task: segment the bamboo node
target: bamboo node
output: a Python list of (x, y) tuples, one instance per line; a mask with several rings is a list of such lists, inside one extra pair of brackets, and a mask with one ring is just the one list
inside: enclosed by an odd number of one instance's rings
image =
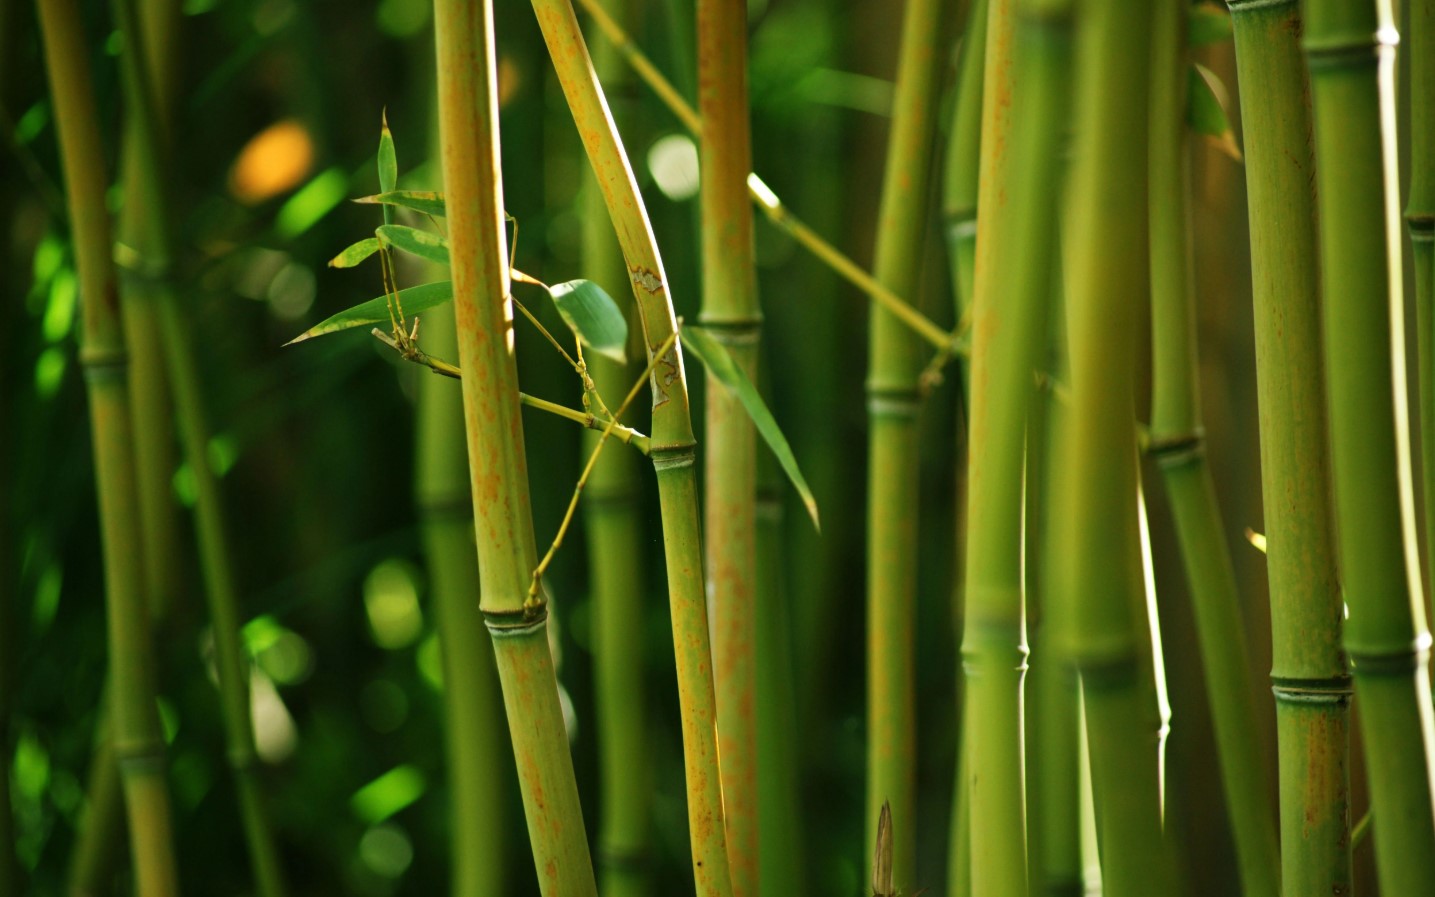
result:
[(1311, 704), (1344, 705), (1350, 702), (1353, 694), (1353, 680), (1349, 675), (1326, 678), (1284, 678), (1272, 677), (1272, 691), (1278, 703), (1291, 704)]
[(1204, 456), (1204, 429), (1198, 428), (1185, 433), (1150, 435), (1147, 440), (1146, 453), (1162, 467), (1175, 467), (1195, 460)]
[(626, 874), (636, 874), (646, 871), (649, 863), (649, 857), (647, 851), (640, 847), (628, 847), (599, 845), (595, 852), (595, 858), (599, 866), (609, 871)]
[(545, 629), (548, 614), (545, 602), (538, 602), (519, 609), (505, 610), (496, 610), (480, 609), (486, 626), (492, 638), (524, 637)]
[(79, 350), (79, 361), (84, 371), (87, 382), (109, 381), (123, 376), (129, 361), (128, 351), (121, 346), (110, 347), (84, 346)]
[(1428, 661), (1431, 637), (1428, 633), (1419, 633), (1409, 644), (1397, 647), (1393, 650), (1364, 650), (1347, 646), (1346, 651), (1356, 675), (1361, 677), (1408, 676), (1424, 668)]
[(1381, 27), (1373, 32), (1334, 33), (1316, 38), (1307, 37), (1304, 47), (1307, 57), (1308, 66), (1311, 70), (1345, 68), (1375, 64), (1388, 52), (1393, 52), (1399, 41), (1398, 31), (1390, 27)]
[(652, 447), (650, 456), (655, 472), (661, 472), (667, 470), (691, 467), (695, 463), (696, 447), (694, 443), (657, 446)]

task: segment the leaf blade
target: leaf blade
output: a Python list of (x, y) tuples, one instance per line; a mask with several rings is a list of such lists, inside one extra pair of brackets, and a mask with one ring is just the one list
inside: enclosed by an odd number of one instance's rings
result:
[(551, 286), (548, 291), (563, 319), (585, 345), (621, 363), (626, 363), (626, 347), (628, 331), (627, 320), (613, 299), (594, 282), (582, 278)]
[(356, 198), (353, 202), (364, 204), (381, 204), (387, 206), (399, 206), (437, 217), (444, 217), (446, 213), (444, 194), (433, 191), (386, 191), (378, 194)]
[(339, 268), (353, 268), (372, 255), (380, 249), (380, 241), (376, 238), (366, 238), (348, 246), (328, 262), (328, 267)]
[[(395, 189), (397, 181), (397, 167), (396, 150), (391, 131), (387, 125), (386, 108), (381, 115), (381, 133), (377, 157), (378, 178), (381, 193), (388, 193)], [(393, 211), (391, 207), (385, 206), (383, 210), (385, 224), (392, 224)]]
[(802, 500), (815, 528), (820, 531), (820, 519), (816, 502), (786, 438), (756, 388), (720, 342), (702, 328), (685, 327), (679, 332), (682, 343), (724, 387), (737, 396), (753, 423), (755, 428), (775, 457)]
[(446, 265), (450, 262), (449, 250), (447, 240), (438, 235), (415, 228), (402, 225), (385, 224), (376, 229), (377, 240), (381, 243), (426, 260)]
[[(389, 323), (388, 297), (380, 296), (340, 312), (326, 319), (284, 345), (289, 346), (319, 336), (357, 327)], [(452, 300), (453, 296), (452, 282), (440, 281), (399, 290), (397, 296), (405, 315), (414, 315)]]
[(1234, 132), (1225, 108), (1226, 89), (1214, 73), (1197, 63), (1192, 63), (1188, 76), (1187, 119), (1193, 130), (1211, 140), (1217, 148), (1237, 162), (1242, 161), (1242, 154), (1235, 140)]

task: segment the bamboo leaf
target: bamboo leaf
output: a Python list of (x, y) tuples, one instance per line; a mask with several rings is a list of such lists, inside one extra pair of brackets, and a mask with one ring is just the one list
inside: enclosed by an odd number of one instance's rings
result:
[(376, 228), (376, 234), (379, 242), (426, 260), (447, 265), (450, 259), (447, 240), (441, 236), (415, 228), (401, 225), (386, 224)]
[(1189, 72), (1187, 118), (1190, 125), (1195, 131), (1211, 140), (1217, 148), (1238, 162), (1242, 161), (1242, 154), (1235, 140), (1234, 133), (1225, 109), (1227, 93), (1224, 86), (1215, 74), (1203, 66), (1193, 63)]
[(353, 268), (379, 250), (381, 242), (376, 238), (367, 238), (350, 245), (328, 262), (329, 267), (340, 268)]
[[(381, 296), (350, 308), (326, 319), (284, 345), (290, 345), (322, 335), (356, 327), (389, 323), (389, 297)], [(398, 291), (397, 296), (401, 309), (407, 317), (450, 301), (453, 297), (451, 281), (441, 281), (413, 287)]]
[(584, 345), (621, 363), (626, 363), (627, 321), (617, 304), (600, 286), (590, 280), (579, 279), (551, 286), (549, 292), (559, 312)]
[(820, 521), (817, 505), (787, 440), (754, 385), (721, 344), (702, 328), (684, 327), (680, 332), (682, 343), (720, 383), (737, 396), (760, 434), (799, 494), (816, 528), (820, 530)]
[(1210, 2), (1200, 2), (1190, 7), (1188, 12), (1187, 35), (1187, 44), (1194, 49), (1232, 40), (1233, 28), (1228, 10), (1221, 4)]
[(379, 194), (357, 198), (353, 202), (365, 204), (381, 204), (387, 206), (400, 206), (441, 218), (446, 214), (443, 193), (428, 191), (386, 191)]
[(896, 897), (893, 885), (893, 852), (890, 802), (884, 801), (879, 817), (872, 869), (872, 879), (871, 886), (874, 897)]
[[(395, 189), (397, 181), (397, 169), (396, 150), (392, 135), (387, 125), (386, 110), (382, 114), (381, 134), (377, 157), (378, 176), (381, 193), (388, 193)], [(393, 209), (385, 205), (383, 211), (385, 224), (392, 224)]]

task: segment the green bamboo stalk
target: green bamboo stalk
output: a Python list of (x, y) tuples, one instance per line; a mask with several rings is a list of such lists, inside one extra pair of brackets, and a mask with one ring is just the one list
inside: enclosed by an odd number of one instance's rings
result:
[[(445, 378), (426, 376), (419, 379), (417, 403), (416, 498), (431, 581), (431, 592), (442, 661), (446, 751), (451, 806), (452, 894), (496, 894), (504, 892), (506, 848), (510, 839), (502, 796), (509, 786), (511, 760), (503, 729), (502, 699), (490, 640), (475, 596), (479, 593), (479, 572), (473, 553), (472, 506), (469, 499), (467, 451), (462, 431), (463, 407), (461, 386)], [(423, 315), (423, 338), (430, 351), (448, 358), (457, 355), (457, 340), (451, 308), (440, 308)]]
[(1426, 531), (1426, 586), (1435, 583), (1435, 466), (1435, 294), (1435, 205), (1435, 114), (1430, 105), (1435, 102), (1435, 9), (1429, 3), (1415, 2), (1408, 5), (1409, 29), (1407, 36), (1410, 71), (1410, 181), (1405, 214), (1412, 247), (1411, 260), (1415, 275), (1419, 365), (1417, 397), (1420, 404), (1418, 418), (1421, 427), (1422, 477)]
[(1246, 897), (1278, 897), (1280, 890), (1279, 854), (1275, 821), (1267, 798), (1271, 790), (1256, 733), (1259, 723), (1252, 693), (1238, 589), (1211, 473), (1206, 463), (1200, 403), (1188, 207), (1189, 185), (1187, 98), (1191, 68), (1185, 36), (1186, 4), (1177, 0), (1163, 0), (1154, 6), (1152, 33), (1151, 118), (1149, 169), (1153, 392), (1148, 451), (1156, 460), (1169, 496), (1197, 623), (1197, 640), (1205, 670), (1224, 791)]
[[(734, 897), (756, 897), (759, 862), (755, 653), (756, 631), (756, 448), (754, 427), (740, 401), (710, 373), (707, 378), (706, 423), (708, 450), (704, 501), (708, 588), (713, 615), (713, 666), (718, 712), (718, 739), (728, 854)], [(747, 92), (747, 8), (745, 0), (699, 0), (697, 21), (699, 78), (703, 298), (701, 321), (755, 383), (762, 324), (756, 289), (752, 207), (747, 195), (747, 176), (752, 167)]]
[(1279, 768), (1282, 883), (1288, 896), (1351, 890), (1349, 730), (1350, 672), (1341, 648), (1342, 597), (1336, 566), (1326, 422), (1325, 375), (1320, 343), (1319, 278), (1309, 90), (1300, 47), (1301, 19), (1296, 0), (1278, 3), (1240, 2), (1231, 4), (1241, 95), (1249, 206), (1262, 474), (1273, 641), (1272, 680), (1276, 703)]
[(694, 462), (695, 448), (681, 347), (670, 339), (677, 327), (665, 276), (643, 202), (607, 108), (569, 0), (534, 0), (534, 7), (560, 81), (617, 233), (636, 301), (649, 360), (668, 342), (673, 346), (658, 361), (651, 378), (653, 397), (651, 457), (658, 480), (682, 720), (691, 850), (697, 893), (703, 897), (731, 897), (716, 736), (716, 713), (705, 596)]
[(1024, 580), (1024, 503), (1028, 409), (1032, 406), (1033, 374), (1046, 340), (1046, 317), (1055, 252), (1056, 198), (1059, 192), (1058, 142), (1062, 133), (1070, 58), (1066, 3), (993, 0), (989, 14), (983, 106), (971, 368), (965, 616), (963, 650), (966, 671), (968, 775), (972, 817), (971, 888), (977, 895), (1027, 893), (1023, 694), (1027, 655)]
[(111, 254), (110, 222), (105, 203), (106, 180), (88, 59), (79, 12), (73, 0), (47, 0), (38, 5), (48, 75), (53, 99), (83, 306), (81, 360), (86, 369), (101, 521), (110, 655), (111, 711), (114, 751), (122, 778), (137, 891), (143, 897), (166, 897), (177, 892), (170, 809), (164, 773), (164, 749), (156, 708), (141, 550), (124, 343)]
[(973, 0), (961, 46), (957, 77), (956, 94), (944, 163), (942, 212), (958, 322), (967, 320), (975, 294), (977, 207), (979, 189), (984, 86), (990, 0)]
[(1149, 34), (1148, 5), (1142, 0), (1103, 0), (1084, 5), (1076, 36), (1075, 116), (1076, 130), (1066, 223), (1068, 307), (1071, 358), (1069, 476), (1058, 502), (1058, 524), (1065, 534), (1052, 612), (1062, 649), (1069, 652), (1082, 675), (1091, 763), (1103, 855), (1103, 889), (1110, 896), (1176, 893), (1174, 877), (1162, 831), (1159, 744), (1150, 737), (1163, 729), (1152, 681), (1153, 669), (1146, 618), (1139, 529), (1137, 455), (1133, 437), (1135, 356), (1141, 304), (1145, 294), (1147, 95), (1149, 54), (1129, 52)]
[(1338, 550), (1348, 616), (1343, 643), (1354, 666), (1362, 732), (1371, 762), (1368, 767), (1376, 829), (1376, 859), (1383, 892), (1393, 894), (1431, 893), (1428, 858), (1435, 853), (1435, 799), (1431, 771), (1435, 738), (1427, 664), (1430, 637), (1425, 618), (1416, 545), (1408, 434), (1394, 104), (1395, 32), (1389, 2), (1336, 3), (1311, 0), (1306, 7), (1305, 45), (1314, 101), (1325, 333)]
[[(875, 844), (881, 807), (890, 801), (893, 842), (893, 885), (901, 891), (913, 890), (916, 854), (914, 645), (918, 485), (917, 419), (921, 362), (913, 335), (887, 310), (873, 305), (870, 320), (867, 388), (869, 424), (867, 583), (867, 709), (868, 747), (866, 801), (867, 844)], [(909, 0), (904, 11), (900, 56), (879, 219), (874, 269), (875, 279), (896, 294), (910, 296), (917, 292), (928, 203), (928, 181), (935, 130), (935, 83), (941, 68), (939, 46), (941, 4), (930, 0)]]
[(540, 889), (545, 897), (597, 895), (548, 640), (546, 601), (529, 597), (536, 561), (515, 360), (510, 348), (511, 325), (497, 125), (496, 62), (491, 1), (437, 0), (435, 4), (439, 116), (460, 363), (469, 374), (462, 382), (483, 616), (492, 637)]
[[(167, 278), (172, 249), (168, 220), (169, 206), (164, 175), (163, 123), (157, 77), (166, 67), (167, 48), (177, 27), (179, 5), (169, 2), (154, 5), (144, 26), (132, 0), (116, 0), (116, 9), (126, 44), (121, 70), (129, 112), (127, 127), (128, 173), (136, 179), (126, 183), (130, 201), (140, 208), (128, 222), (135, 229), (128, 235), (134, 255), (133, 289), (156, 304), (163, 356), (184, 452), (195, 484), (195, 519), (200, 561), (211, 620), (227, 750), (257, 891), (263, 897), (282, 897), (285, 891), (280, 859), (265, 809), (249, 700), (249, 661), (243, 648), (238, 590), (229, 550), (230, 541), (218, 480), (209, 457), (210, 429), (206, 423), (193, 338), (173, 285)], [(166, 42), (151, 49), (151, 36)]]
[[(601, 792), (597, 858), (604, 897), (644, 897), (649, 891), (648, 853), (651, 840), (646, 766), (648, 725), (645, 710), (644, 644), (642, 628), (633, 624), (644, 617), (648, 595), (641, 510), (640, 459), (632, 452), (605, 452), (590, 475), (584, 508), (594, 615), (594, 668)], [(631, 302), (624, 301), (629, 277), (597, 183), (585, 166), (582, 226), (583, 270), (588, 277), (601, 284), (630, 312)], [(607, 86), (615, 120), (628, 124), (634, 106), (632, 78), (611, 44), (594, 48), (594, 71)], [(594, 352), (586, 359), (593, 381), (604, 395), (621, 395), (630, 386), (636, 370)], [(614, 3), (613, 15), (626, 23), (635, 12), (632, 2)], [(600, 434), (587, 432), (582, 444), (585, 455), (594, 449)]]

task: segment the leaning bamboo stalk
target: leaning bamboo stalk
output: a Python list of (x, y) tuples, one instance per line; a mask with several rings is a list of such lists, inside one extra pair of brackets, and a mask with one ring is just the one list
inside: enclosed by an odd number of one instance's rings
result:
[(1301, 17), (1295, 0), (1277, 3), (1237, 2), (1231, 5), (1241, 96), (1249, 206), (1263, 497), (1273, 641), (1272, 683), (1275, 696), (1279, 766), (1281, 876), (1286, 895), (1345, 892), (1351, 889), (1349, 730), (1351, 679), (1341, 645), (1342, 594), (1336, 567), (1326, 421), (1325, 367), (1321, 346), (1319, 267), (1309, 91), (1300, 45)]
[(1178, 0), (1160, 0), (1154, 7), (1151, 43), (1153, 50), (1149, 168), (1153, 393), (1147, 453), (1157, 461), (1170, 501), (1197, 624), (1197, 640), (1203, 663), (1215, 730), (1220, 769), (1245, 897), (1279, 897), (1279, 849), (1275, 821), (1267, 797), (1271, 790), (1257, 738), (1258, 718), (1252, 693), (1238, 588), (1213, 481), (1206, 460), (1200, 404), (1188, 210), (1189, 180), (1187, 101), (1190, 68), (1185, 37), (1186, 5)]
[(1429, 893), (1429, 857), (1435, 854), (1435, 797), (1431, 767), (1435, 759), (1435, 721), (1432, 717), (1428, 663), (1429, 642), (1416, 548), (1407, 416), (1394, 98), (1396, 36), (1389, 3), (1377, 0), (1355, 3), (1308, 0), (1304, 41), (1314, 103), (1325, 332), (1337, 541), (1345, 601), (1349, 609), (1343, 642), (1354, 667), (1363, 738), (1371, 761), (1368, 768), (1376, 827), (1376, 860), (1382, 891), (1392, 894)]
[(544, 897), (596, 895), (596, 888), (547, 636), (547, 608), (543, 597), (529, 598), (537, 556), (532, 527), (515, 359), (510, 348), (512, 309), (509, 301), (497, 124), (496, 60), (491, 1), (436, 0), (435, 13), (440, 131), (460, 364), (467, 373), (462, 382), (481, 591), (480, 608), (490, 632), (512, 738), (534, 862)]
[(682, 353), (674, 339), (677, 323), (667, 291), (667, 281), (641, 197), (596, 79), (574, 12), (568, 0), (534, 0), (534, 7), (552, 59), (618, 235), (636, 301), (647, 353), (651, 356), (671, 344), (657, 360), (651, 376), (653, 406), (650, 454), (658, 480), (679, 687), (693, 872), (699, 896), (731, 896), (715, 728), (716, 716), (698, 515), (695, 451)]
[(1024, 541), (1028, 408), (1032, 408), (1033, 374), (1046, 340), (1046, 317), (1056, 251), (1056, 198), (1060, 192), (1058, 144), (1063, 131), (1070, 54), (1066, 3), (992, 0), (989, 13), (981, 138), (981, 187), (978, 200), (970, 396), (966, 575), (963, 653), (966, 672), (966, 746), (971, 815), (971, 889), (977, 895), (1021, 895), (1027, 891), (1026, 814), (1023, 721), (1023, 686), (1027, 663), (1024, 572)]
[[(708, 446), (704, 503), (708, 592), (713, 615), (713, 664), (718, 716), (718, 737), (727, 846), (734, 897), (756, 897), (759, 843), (757, 809), (756, 644), (756, 456), (755, 429), (740, 401), (710, 373), (707, 378), (706, 427)], [(755, 383), (762, 324), (756, 289), (752, 207), (747, 196), (747, 177), (752, 165), (747, 93), (747, 9), (745, 0), (698, 0), (698, 34), (702, 239), (702, 322)]]
[[(870, 317), (867, 393), (869, 422), (867, 582), (867, 722), (868, 746), (865, 819), (868, 827), (865, 843), (876, 843), (876, 828), (883, 805), (890, 802), (893, 843), (893, 884), (898, 890), (912, 890), (915, 867), (915, 741), (914, 646), (918, 485), (917, 419), (921, 362), (913, 335), (886, 309), (873, 305)], [(879, 214), (874, 279), (896, 294), (910, 296), (917, 292), (928, 205), (928, 183), (935, 130), (936, 83), (942, 54), (938, 50), (942, 4), (929, 0), (909, 0), (904, 11), (900, 57)]]
[(1426, 531), (1426, 586), (1435, 583), (1435, 488), (1435, 108), (1435, 8), (1430, 3), (1416, 2), (1409, 4), (1410, 114), (1410, 181), (1405, 215), (1412, 247), (1411, 260), (1415, 273), (1417, 325), (1419, 422), (1421, 429), (1422, 477)]
[[(648, 744), (643, 629), (633, 624), (644, 617), (648, 594), (641, 508), (641, 460), (635, 453), (612, 451), (600, 456), (589, 479), (583, 506), (594, 612), (594, 667), (597, 740), (600, 768), (600, 819), (597, 853), (601, 893), (608, 897), (642, 897), (649, 892), (649, 780), (642, 772)], [(632, 301), (624, 301), (628, 274), (598, 186), (590, 170), (585, 172), (582, 225), (582, 261), (587, 276), (604, 285), (629, 313)], [(606, 85), (615, 121), (627, 125), (634, 107), (631, 77), (609, 44), (594, 48), (594, 70)], [(621, 395), (632, 384), (635, 368), (593, 352), (585, 359), (595, 384), (604, 395)], [(626, 21), (636, 5), (626, 1), (614, 4), (614, 15)], [(585, 455), (592, 452), (601, 436), (586, 432), (582, 443)]]
[(108, 213), (105, 202), (106, 181), (93, 90), (79, 12), (73, 0), (47, 0), (38, 4), (47, 69), (55, 112), (83, 306), (81, 358), (86, 370), (101, 520), (110, 657), (111, 713), (114, 751), (122, 777), (137, 891), (143, 897), (166, 897), (178, 892), (169, 801), (164, 773), (164, 747), (154, 700), (153, 670), (142, 563), (126, 369), (126, 353), (117, 298)]
[(1128, 52), (1131, 46), (1142, 46), (1150, 21), (1144, 0), (1104, 0), (1084, 5), (1076, 36), (1075, 112), (1076, 130), (1064, 233), (1068, 250), (1066, 270), (1071, 359), (1069, 464), (1071, 469), (1057, 509), (1059, 529), (1065, 533), (1052, 615), (1062, 644), (1081, 672), (1098, 820), (1104, 846), (1102, 870), (1104, 892), (1112, 897), (1176, 892), (1162, 828), (1158, 746), (1150, 735), (1160, 729), (1149, 644), (1143, 641), (1145, 604), (1139, 531), (1137, 451), (1134, 438), (1134, 378), (1138, 323), (1145, 292), (1147, 99), (1149, 54)]
[[(167, 279), (171, 250), (167, 195), (162, 166), (163, 142), (156, 74), (161, 70), (160, 48), (151, 49), (147, 39), (174, 33), (178, 21), (150, 23), (146, 35), (132, 0), (117, 0), (116, 7), (126, 42), (121, 68), (128, 108), (127, 132), (131, 182), (126, 185), (131, 199), (144, 210), (130, 221), (135, 230), (130, 235), (137, 277), (156, 306), (162, 352), (183, 448), (195, 485), (196, 532), (212, 626), (228, 760), (234, 776), (241, 817), (257, 891), (263, 897), (280, 897), (285, 892), (279, 856), (264, 804), (249, 699), (249, 663), (243, 648), (238, 591), (230, 554), (230, 540), (217, 477), (209, 457), (210, 431), (205, 419), (192, 336), (172, 284)], [(178, 16), (178, 7), (169, 3), (150, 10), (152, 19)]]

